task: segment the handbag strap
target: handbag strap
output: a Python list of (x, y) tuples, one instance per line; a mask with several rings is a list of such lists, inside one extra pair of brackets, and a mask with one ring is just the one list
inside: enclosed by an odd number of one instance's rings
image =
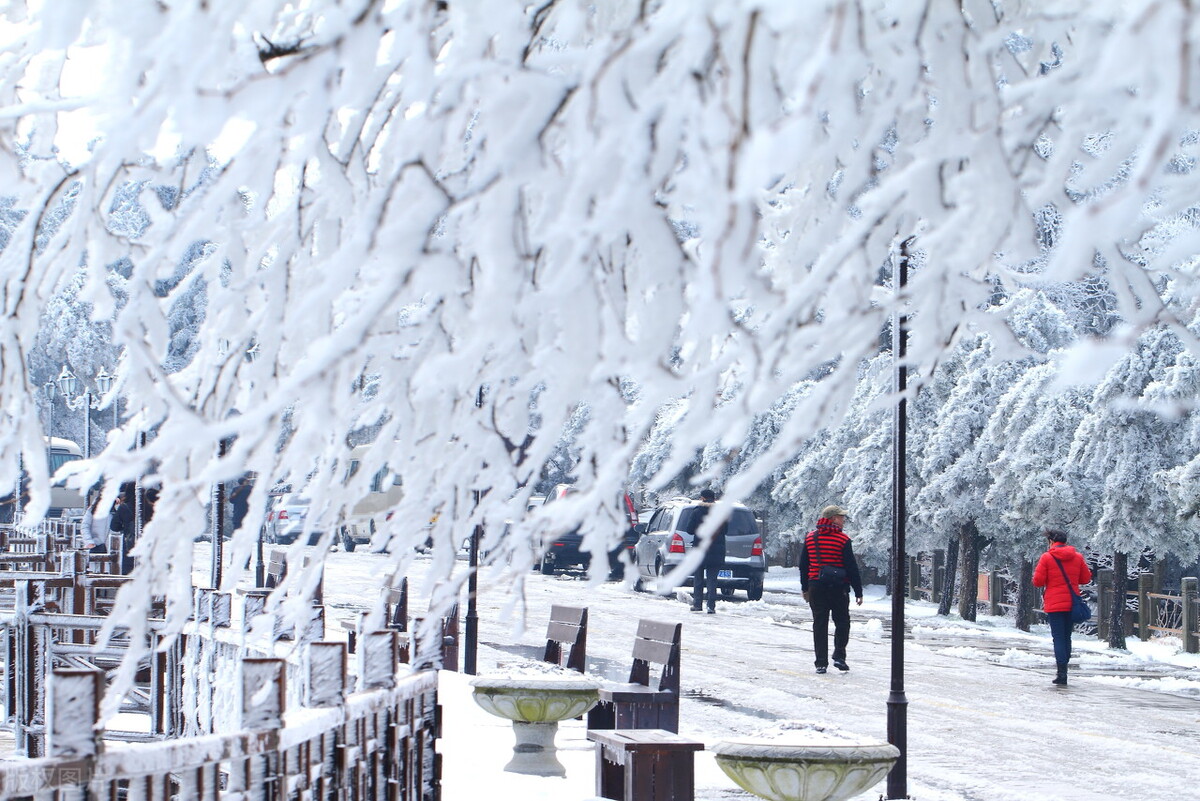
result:
[(1058, 565), (1062, 574), (1067, 587), (1070, 593), (1074, 597), (1078, 597), (1078, 594), (1073, 587), (1066, 573), (1062, 562), (1051, 554), (1051, 557)]

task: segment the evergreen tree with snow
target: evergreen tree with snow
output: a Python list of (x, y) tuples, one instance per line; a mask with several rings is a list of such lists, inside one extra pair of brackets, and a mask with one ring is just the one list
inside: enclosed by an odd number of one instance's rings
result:
[(1165, 326), (1158, 326), (1139, 337), (1134, 350), (1119, 360), (1094, 390), (1089, 409), (1076, 430), (1067, 463), (1079, 488), (1076, 529), (1082, 528), (1092, 549), (1112, 554), (1114, 603), (1110, 625), (1110, 646), (1124, 648), (1122, 616), (1124, 610), (1128, 557), (1163, 544), (1180, 543), (1185, 535), (1174, 504), (1157, 476), (1181, 465), (1187, 458), (1179, 448), (1186, 440), (1186, 428), (1182, 420), (1163, 417), (1147, 405), (1147, 390), (1156, 382), (1163, 381), (1183, 346), (1177, 336)]

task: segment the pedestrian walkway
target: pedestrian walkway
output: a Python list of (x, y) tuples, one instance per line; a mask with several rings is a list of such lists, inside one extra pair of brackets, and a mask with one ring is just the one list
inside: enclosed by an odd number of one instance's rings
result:
[[(1110, 801), (1114, 797), (1134, 797), (1142, 801), (1178, 801), (1180, 788), (1200, 786), (1200, 753), (1194, 747), (1194, 733), (1200, 721), (1200, 700), (1115, 686), (1073, 669), (1071, 685), (1064, 690), (1051, 686), (1052, 660), (1040, 639), (971, 638), (934, 628), (939, 624), (912, 617), (906, 646), (905, 685), (908, 703), (908, 794), (923, 801), (1030, 801), (1054, 798), (1069, 801)], [(880, 613), (855, 611), (848, 672), (816, 676), (813, 670), (810, 619), (804, 606), (788, 606), (785, 596), (769, 594), (763, 603), (720, 601), (717, 615), (691, 615), (681, 600), (627, 592), (615, 584), (589, 590), (576, 580), (534, 578), (524, 590), (528, 627), (518, 635), (502, 614), (507, 599), (498, 592), (481, 596), (480, 673), (521, 656), (536, 658), (551, 603), (586, 603), (590, 610), (588, 672), (609, 677), (624, 664), (638, 618), (683, 622), (681, 734), (711, 745), (720, 739), (803, 734), (805, 729), (885, 741), (891, 646)], [(446, 684), (445, 801), (472, 801), (480, 797), (534, 801), (577, 801), (594, 798), (594, 754), (581, 721), (561, 723), (558, 741), (568, 773), (566, 779), (542, 779), (503, 773), (514, 743), (510, 724), (473, 707), (465, 677), (452, 677)], [(748, 801), (753, 797), (737, 788), (717, 767), (709, 750), (696, 756), (696, 801)], [(853, 801), (878, 801), (885, 788), (882, 782)]]

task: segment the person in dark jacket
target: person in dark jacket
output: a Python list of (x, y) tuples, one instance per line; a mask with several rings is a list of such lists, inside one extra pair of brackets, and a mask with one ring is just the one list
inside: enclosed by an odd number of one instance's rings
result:
[(125, 482), (121, 488), (121, 492), (114, 505), (110, 515), (109, 531), (121, 533), (121, 545), (119, 555), (119, 570), (121, 574), (129, 574), (133, 567), (133, 559), (130, 553), (136, 541), (136, 525), (134, 507), (136, 500), (136, 484), (132, 482)]
[[(703, 601), (707, 598), (707, 614), (715, 614), (718, 572), (724, 565), (726, 554), (726, 538), (727, 524), (723, 522), (711, 536), (703, 559), (693, 575), (693, 600), (691, 610), (697, 612), (701, 610)], [(698, 532), (716, 498), (712, 490), (703, 490), (700, 495), (701, 505), (690, 527), (690, 534)]]
[(1073, 627), (1071, 616), (1074, 595), (1079, 595), (1079, 585), (1090, 583), (1092, 575), (1086, 561), (1078, 551), (1067, 544), (1067, 534), (1061, 530), (1049, 529), (1044, 532), (1049, 549), (1040, 558), (1033, 575), (1032, 582), (1035, 587), (1044, 588), (1043, 607), (1052, 635), (1057, 671), (1052, 683), (1059, 685), (1067, 685), (1067, 668), (1071, 653), (1071, 635)]
[(841, 506), (831, 505), (822, 510), (816, 528), (807, 534), (800, 556), (800, 574), (803, 599), (809, 603), (813, 616), (814, 660), (817, 674), (826, 674), (828, 661), (828, 628), (831, 615), (835, 626), (832, 662), (839, 671), (849, 671), (846, 655), (850, 627), (849, 604), (849, 591), (853, 589), (858, 606), (864, 603), (861, 580), (849, 537), (842, 531), (847, 513)]

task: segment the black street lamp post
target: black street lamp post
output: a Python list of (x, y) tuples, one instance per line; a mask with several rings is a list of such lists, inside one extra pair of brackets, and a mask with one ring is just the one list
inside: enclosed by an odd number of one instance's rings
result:
[(887, 704), (887, 741), (899, 749), (900, 755), (887, 776), (887, 799), (907, 799), (907, 700), (904, 687), (904, 589), (906, 521), (906, 452), (907, 404), (904, 394), (907, 388), (907, 316), (899, 311), (908, 277), (908, 240), (901, 247), (900, 257), (896, 262), (895, 286), (897, 306), (892, 323), (895, 390), (898, 396), (893, 419), (893, 537), (890, 570), (892, 610), (891, 623), (891, 684)]
[[(463, 670), (464, 674), (475, 675), (477, 671), (478, 627), (477, 597), (478, 593), (478, 560), (480, 543), (483, 531), (481, 524), (476, 524), (473, 529), (470, 542), (467, 611), (465, 617), (465, 640)], [(476, 408), (483, 408), (483, 389), (482, 384), (477, 391)], [(478, 490), (474, 490), (475, 509), (477, 512), (483, 494)]]

